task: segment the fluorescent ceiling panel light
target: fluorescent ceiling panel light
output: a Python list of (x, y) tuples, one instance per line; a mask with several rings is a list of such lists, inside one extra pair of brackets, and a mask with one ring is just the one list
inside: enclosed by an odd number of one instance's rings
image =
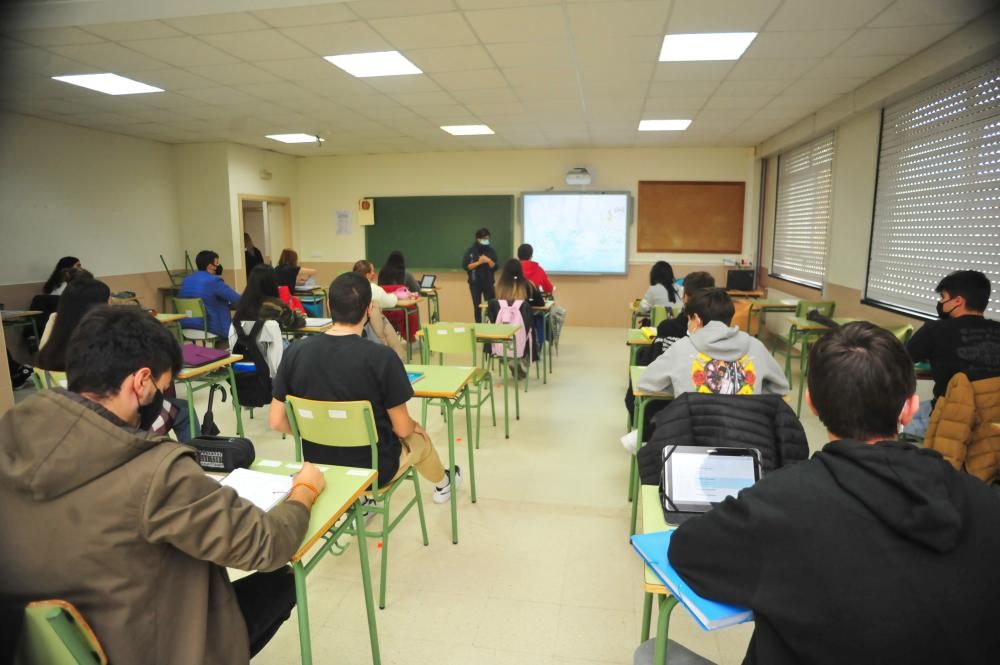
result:
[(163, 92), (163, 89), (149, 85), (111, 73), (103, 73), (99, 74), (74, 75), (66, 76), (52, 76), (55, 80), (75, 85), (111, 95), (122, 95)]
[(290, 144), (299, 143), (309, 143), (322, 142), (325, 140), (314, 135), (299, 133), (292, 133), (290, 134), (286, 134), (266, 135), (266, 138), (277, 141)]
[(664, 38), (659, 61), (713, 61), (738, 60), (758, 34), (754, 32), (739, 33), (668, 34)]
[(486, 125), (459, 125), (455, 126), (441, 126), (440, 128), (450, 134), (458, 136), (479, 135), (490, 135), (494, 134), (494, 131)]
[(689, 119), (652, 119), (648, 120), (641, 120), (638, 129), (640, 131), (681, 131), (687, 129), (692, 121)]
[(328, 56), (324, 57), (324, 59), (352, 75), (358, 78), (420, 74), (424, 73), (398, 51), (376, 52)]

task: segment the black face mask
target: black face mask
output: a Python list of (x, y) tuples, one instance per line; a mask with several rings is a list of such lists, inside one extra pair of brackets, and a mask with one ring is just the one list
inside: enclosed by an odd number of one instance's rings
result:
[(220, 276), (222, 275), (223, 271), (223, 266), (220, 264), (216, 266), (215, 271), (215, 275)]
[(139, 429), (148, 431), (153, 425), (160, 414), (164, 400), (164, 394), (157, 388), (152, 400), (149, 404), (140, 406), (138, 410), (139, 418)]
[[(947, 312), (943, 309), (944, 302), (950, 302), (948, 301), (938, 302), (936, 305), (936, 310), (938, 318), (943, 320), (948, 319), (950, 315), (950, 311)], [(951, 311), (954, 311), (954, 307), (953, 309)]]

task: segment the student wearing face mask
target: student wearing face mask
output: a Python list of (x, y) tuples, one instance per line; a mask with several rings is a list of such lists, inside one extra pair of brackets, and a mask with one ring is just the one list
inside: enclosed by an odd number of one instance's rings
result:
[[(203, 301), (207, 316), (207, 330), (227, 345), (229, 328), (231, 323), (230, 308), (239, 304), (240, 294), (227, 285), (221, 277), (223, 269), (218, 254), (210, 250), (202, 250), (197, 255), (195, 261), (197, 271), (184, 278), (178, 294), (179, 298), (199, 298)], [(201, 330), (203, 321), (199, 318), (188, 318), (180, 320), (182, 328), (188, 329)]]
[(490, 232), (487, 228), (479, 228), (475, 234), (475, 242), (465, 253), (463, 260), (463, 266), (468, 275), (468, 280), (474, 308), (474, 319), (478, 324), (482, 319), (480, 305), (483, 300), (489, 301), (495, 299), (494, 280), (495, 271), (499, 256), (490, 244), (491, 239)]
[(933, 400), (921, 402), (920, 410), (903, 432), (920, 437), (926, 432), (930, 416), (937, 399), (946, 393), (949, 381), (959, 372), (967, 374), (971, 380), (1000, 376), (1000, 321), (985, 318), (984, 313), (987, 308), (991, 292), (991, 282), (982, 272), (970, 270), (952, 272), (940, 281), (935, 290), (940, 295), (936, 307), (939, 321), (925, 323), (912, 337), (906, 347), (914, 362), (929, 362), (934, 379)]
[[(266, 512), (206, 475), (198, 464), (194, 449), (143, 430), (158, 413), (162, 394), (182, 365), (181, 350), (171, 333), (147, 313), (135, 308), (101, 306), (86, 316), (70, 339), (67, 355), (68, 389), (41, 390), (0, 418), (0, 521), (5, 527), (0, 543), (0, 596), (22, 598), (64, 598), (80, 609), (99, 637), (111, 663), (247, 665), (289, 615), (295, 603), (294, 578), (286, 565), (305, 535), (312, 505), (325, 486), (323, 474), (308, 462), (294, 478), (288, 499)], [(231, 583), (225, 567), (260, 571)]]

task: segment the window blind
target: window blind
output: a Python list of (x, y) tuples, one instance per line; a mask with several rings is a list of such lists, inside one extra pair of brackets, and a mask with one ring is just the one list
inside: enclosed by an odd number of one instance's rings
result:
[(934, 287), (947, 273), (964, 269), (980, 270), (989, 277), (994, 287), (987, 315), (999, 319), (998, 286), (1000, 279), (1000, 58), (884, 109), (870, 255), (865, 297), (867, 302), (925, 318), (934, 316), (937, 297)]
[(834, 155), (834, 134), (832, 133), (779, 156), (775, 227), (771, 275), (815, 287), (822, 287), (825, 274), (827, 238), (831, 215), (832, 171)]

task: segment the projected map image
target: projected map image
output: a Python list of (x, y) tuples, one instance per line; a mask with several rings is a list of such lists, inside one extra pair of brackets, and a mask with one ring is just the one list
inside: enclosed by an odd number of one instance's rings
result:
[(524, 241), (533, 246), (535, 259), (550, 273), (625, 273), (628, 219), (628, 193), (612, 194), (524, 194)]

